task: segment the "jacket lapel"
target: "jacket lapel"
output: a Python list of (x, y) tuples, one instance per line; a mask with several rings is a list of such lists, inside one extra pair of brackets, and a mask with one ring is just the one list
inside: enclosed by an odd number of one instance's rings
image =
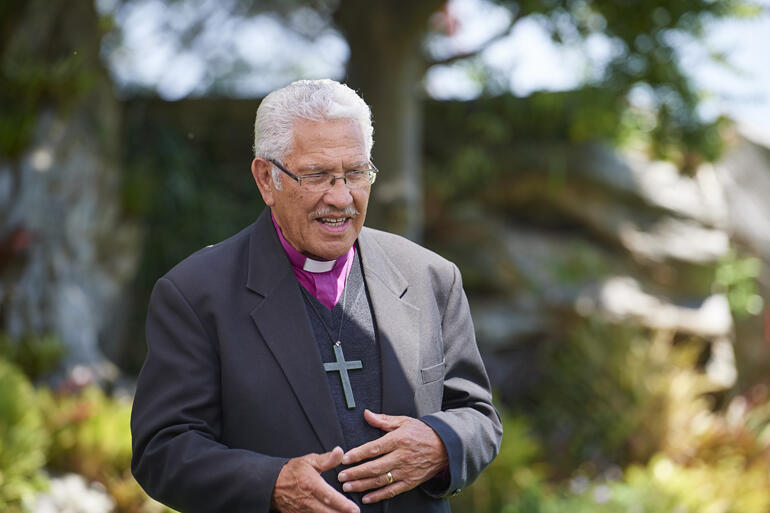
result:
[(270, 211), (267, 207), (255, 224), (250, 237), (247, 287), (262, 297), (250, 314), (259, 331), (281, 368), (325, 451), (344, 445), (343, 437), (320, 357), (307, 317), (301, 293), (290, 264), (281, 246), (271, 220)]
[(416, 416), (415, 394), (418, 384), (420, 358), (419, 345), (420, 310), (404, 299), (409, 284), (393, 262), (389, 260), (384, 251), (368, 230), (364, 227), (358, 239), (365, 280), (370, 296), (378, 333), (382, 371), (382, 412), (392, 415), (401, 415)]

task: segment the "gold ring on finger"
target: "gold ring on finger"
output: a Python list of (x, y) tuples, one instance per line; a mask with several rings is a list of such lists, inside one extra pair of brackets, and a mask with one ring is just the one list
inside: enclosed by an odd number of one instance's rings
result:
[(388, 480), (388, 484), (392, 484), (394, 481), (394, 479), (392, 474), (389, 470), (386, 475)]

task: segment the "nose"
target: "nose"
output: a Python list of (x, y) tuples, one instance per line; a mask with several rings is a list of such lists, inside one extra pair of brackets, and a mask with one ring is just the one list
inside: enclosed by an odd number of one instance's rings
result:
[(347, 185), (342, 177), (337, 177), (334, 182), (334, 184), (324, 195), (325, 203), (336, 208), (343, 209), (352, 204), (353, 198)]

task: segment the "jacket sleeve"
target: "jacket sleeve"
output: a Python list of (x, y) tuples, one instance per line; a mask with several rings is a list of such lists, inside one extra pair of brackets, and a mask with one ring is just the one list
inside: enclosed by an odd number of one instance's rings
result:
[(131, 418), (132, 444), (133, 448), (132, 473), (149, 495), (175, 509), (189, 513), (241, 512), (260, 513), (269, 511), (271, 495), (279, 472), (287, 460), (246, 450), (229, 448), (221, 443), (220, 368), (216, 342), (188, 301), (169, 278), (160, 278), (151, 296), (146, 327), (148, 354), (138, 380)]
[(442, 318), (442, 333), (446, 366), (441, 411), (424, 416), (420, 419), (436, 431), (446, 447), (449, 461), (448, 479), (434, 480), (428, 482), (422, 487), (428, 494), (437, 497), (455, 493), (470, 484), (493, 459), (499, 451), (502, 435), (502, 425), (498, 414), (492, 403), (489, 381), (477, 347), (469, 306), (463, 289), (459, 269), (452, 263), (452, 283)]

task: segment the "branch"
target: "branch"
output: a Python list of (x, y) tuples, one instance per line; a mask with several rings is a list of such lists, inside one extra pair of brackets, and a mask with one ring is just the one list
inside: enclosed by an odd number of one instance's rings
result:
[(453, 55), (444, 59), (433, 60), (428, 63), (428, 66), (439, 65), (448, 65), (453, 63), (476, 55), (482, 52), (498, 41), (509, 35), (510, 32), (516, 22), (521, 18), (520, 11), (515, 14), (512, 13), (511, 19), (507, 27), (499, 33), (491, 37), (475, 50), (468, 52), (464, 52)]

